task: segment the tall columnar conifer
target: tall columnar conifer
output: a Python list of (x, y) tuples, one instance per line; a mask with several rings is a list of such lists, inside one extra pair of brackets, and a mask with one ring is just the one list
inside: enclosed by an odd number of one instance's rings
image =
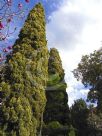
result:
[(5, 75), (0, 85), (0, 98), (1, 102), (0, 109), (0, 135), (5, 136), (36, 136), (41, 124), (41, 119), (45, 106), (46, 101), (45, 94), (45, 90), (47, 78), (48, 58), (48, 52), (46, 44), (47, 44), (45, 30), (45, 21), (44, 10), (41, 4), (39, 3), (33, 8), (29, 14), (27, 19), (25, 22), (24, 26), (21, 30), (20, 35), (19, 33), (19, 38), (15, 43), (13, 47), (13, 49), (12, 56), (8, 56), (6, 63), (7, 66), (5, 67), (4, 74)]
[(50, 55), (48, 64), (49, 68), (48, 69), (49, 75), (56, 74), (58, 74), (62, 80), (64, 77), (64, 71), (62, 67), (62, 63), (58, 50), (56, 48), (52, 48), (50, 51), (49, 55)]
[[(66, 90), (67, 85), (66, 84), (64, 80), (64, 71), (62, 67), (62, 63), (58, 50), (54, 48), (53, 47), (50, 51), (49, 61), (48, 64), (49, 78), (46, 90), (46, 94), (47, 100), (46, 106), (44, 114), (44, 121), (47, 126), (48, 129), (46, 131), (46, 128), (43, 129), (43, 135), (47, 135), (46, 134), (50, 136), (50, 135), (57, 136), (62, 134), (63, 132), (63, 136), (65, 134), (68, 134), (68, 130), (65, 129), (64, 126), (68, 126), (70, 124), (69, 115), (69, 108), (67, 103), (68, 101), (68, 96)], [(57, 132), (53, 131), (52, 131), (51, 127), (55, 128), (58, 127), (59, 127), (58, 131)], [(47, 132), (48, 131), (50, 132)]]

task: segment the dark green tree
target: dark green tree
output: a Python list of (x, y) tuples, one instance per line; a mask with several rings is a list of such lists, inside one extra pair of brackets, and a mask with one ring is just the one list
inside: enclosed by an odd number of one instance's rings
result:
[[(62, 126), (68, 126), (70, 124), (69, 113), (68, 100), (68, 96), (66, 90), (67, 85), (66, 84), (64, 80), (64, 71), (62, 67), (62, 63), (60, 58), (59, 53), (56, 48), (52, 48), (50, 51), (49, 61), (48, 64), (49, 78), (46, 90), (46, 94), (47, 100), (46, 106), (44, 114), (44, 120), (45, 126), (46, 124), (50, 133), (48, 133), (49, 136), (51, 135), (55, 136), (63, 134), (63, 136), (66, 132), (68, 135), (68, 129), (67, 129)], [(54, 128), (57, 129), (55, 132)], [(55, 127), (56, 125), (57, 127), (57, 128)], [(65, 132), (64, 130), (65, 128)], [(47, 133), (47, 130), (46, 131)]]
[(17, 40), (16, 41), (13, 47), (12, 56), (8, 55), (6, 63), (6, 66), (4, 67), (2, 80), (0, 84), (0, 116), (1, 114), (0, 121), (0, 135), (5, 136), (35, 136), (39, 134), (37, 133), (40, 129), (41, 124), (42, 120), (42, 117), (46, 102), (45, 91), (46, 84), (47, 80), (48, 70), (48, 50), (46, 44), (47, 44), (45, 30), (45, 19), (44, 10), (41, 4), (39, 3), (32, 9), (28, 16), (23, 28), (21, 30), (19, 35), (19, 39)]
[(82, 83), (86, 86), (90, 86), (91, 90), (90, 88), (90, 91), (88, 95), (88, 99), (92, 102), (95, 102), (97, 99), (98, 103), (98, 107), (96, 107), (100, 110), (98, 111), (102, 111), (102, 48), (98, 49), (100, 50), (95, 51), (89, 55), (87, 55), (83, 56), (80, 63), (79, 63), (77, 68), (73, 71), (74, 75), (77, 79), (82, 81)]
[(79, 99), (75, 101), (71, 108), (71, 118), (73, 127), (77, 129), (77, 131), (76, 135), (81, 136), (87, 136), (87, 123), (88, 111), (86, 103), (83, 99)]

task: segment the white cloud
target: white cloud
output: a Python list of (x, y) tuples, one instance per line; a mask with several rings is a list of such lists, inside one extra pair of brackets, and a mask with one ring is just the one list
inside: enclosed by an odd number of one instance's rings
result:
[[(65, 0), (57, 11), (53, 12), (51, 16), (50, 15), (51, 21), (47, 26), (47, 35), (48, 43), (49, 47), (56, 47), (60, 52), (60, 54), (62, 59), (64, 70), (65, 68), (66, 77), (65, 77), (68, 84), (68, 88), (67, 90), (69, 97), (69, 105), (73, 104), (73, 100), (82, 97), (86, 98), (86, 97), (88, 90), (84, 89), (82, 84), (81, 83), (76, 81), (71, 72), (77, 65), (80, 60), (82, 55), (87, 54), (101, 47), (102, 35), (102, 15), (101, 17), (102, 9), (102, 1), (100, 0)], [(78, 89), (79, 86), (83, 88)]]

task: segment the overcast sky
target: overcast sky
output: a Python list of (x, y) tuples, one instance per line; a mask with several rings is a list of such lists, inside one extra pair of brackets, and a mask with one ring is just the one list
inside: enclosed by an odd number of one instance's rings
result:
[(68, 85), (67, 91), (69, 96), (69, 107), (73, 103), (75, 99), (83, 98), (86, 99), (87, 94), (89, 90), (84, 88), (85, 87), (79, 81), (78, 83), (71, 72), (73, 69), (77, 67), (78, 62), (80, 62), (82, 55), (88, 54), (100, 48), (102, 45), (101, 40), (102, 42), (102, 14), (101, 16), (102, 10), (102, 0), (63, 0), (59, 7), (56, 11), (52, 12), (49, 17), (51, 21), (47, 24), (47, 32), (48, 46), (51, 47), (56, 47), (60, 52), (61, 57), (66, 76), (65, 77), (66, 81)]

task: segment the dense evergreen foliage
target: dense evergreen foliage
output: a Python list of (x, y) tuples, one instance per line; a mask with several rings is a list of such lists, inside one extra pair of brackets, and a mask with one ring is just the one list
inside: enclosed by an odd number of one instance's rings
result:
[(56, 48), (53, 48), (50, 50), (49, 65), (48, 69), (49, 73), (49, 78), (47, 87), (46, 92), (47, 101), (45, 110), (44, 115), (44, 122), (46, 126), (46, 131), (49, 130), (48, 133), (49, 131), (48, 135), (54, 136), (60, 135), (64, 136), (64, 134), (67, 134), (68, 136), (68, 125), (70, 124), (69, 113), (70, 115), (69, 111), (68, 102), (68, 98), (66, 90), (67, 85), (66, 84), (64, 80), (64, 71), (62, 67), (62, 63), (60, 58), (59, 53)]
[(56, 48), (52, 48), (50, 51), (49, 55), (50, 55), (48, 64), (48, 68), (49, 76), (54, 74), (58, 74), (61, 80), (65, 79), (64, 78), (64, 71), (62, 67), (62, 61), (61, 61), (59, 53)]
[(76, 100), (72, 106), (71, 109), (71, 118), (73, 127), (77, 129), (76, 134), (76, 135), (81, 136), (87, 136), (87, 123), (88, 111), (86, 103), (83, 99), (78, 99), (80, 100)]
[(2, 77), (0, 85), (0, 101), (1, 99), (0, 106), (0, 135), (3, 136), (35, 136), (39, 134), (36, 132), (40, 130), (40, 128), (42, 120), (42, 116), (45, 106), (46, 103), (45, 90), (48, 72), (48, 51), (46, 46), (47, 42), (46, 43), (45, 25), (45, 21), (44, 10), (41, 4), (39, 3), (33, 8), (29, 14), (27, 19), (25, 22), (24, 26), (21, 30), (20, 35), (19, 33), (19, 38), (15, 43), (13, 47), (12, 56), (8, 55), (5, 68), (4, 67), (3, 73), (4, 77)]

